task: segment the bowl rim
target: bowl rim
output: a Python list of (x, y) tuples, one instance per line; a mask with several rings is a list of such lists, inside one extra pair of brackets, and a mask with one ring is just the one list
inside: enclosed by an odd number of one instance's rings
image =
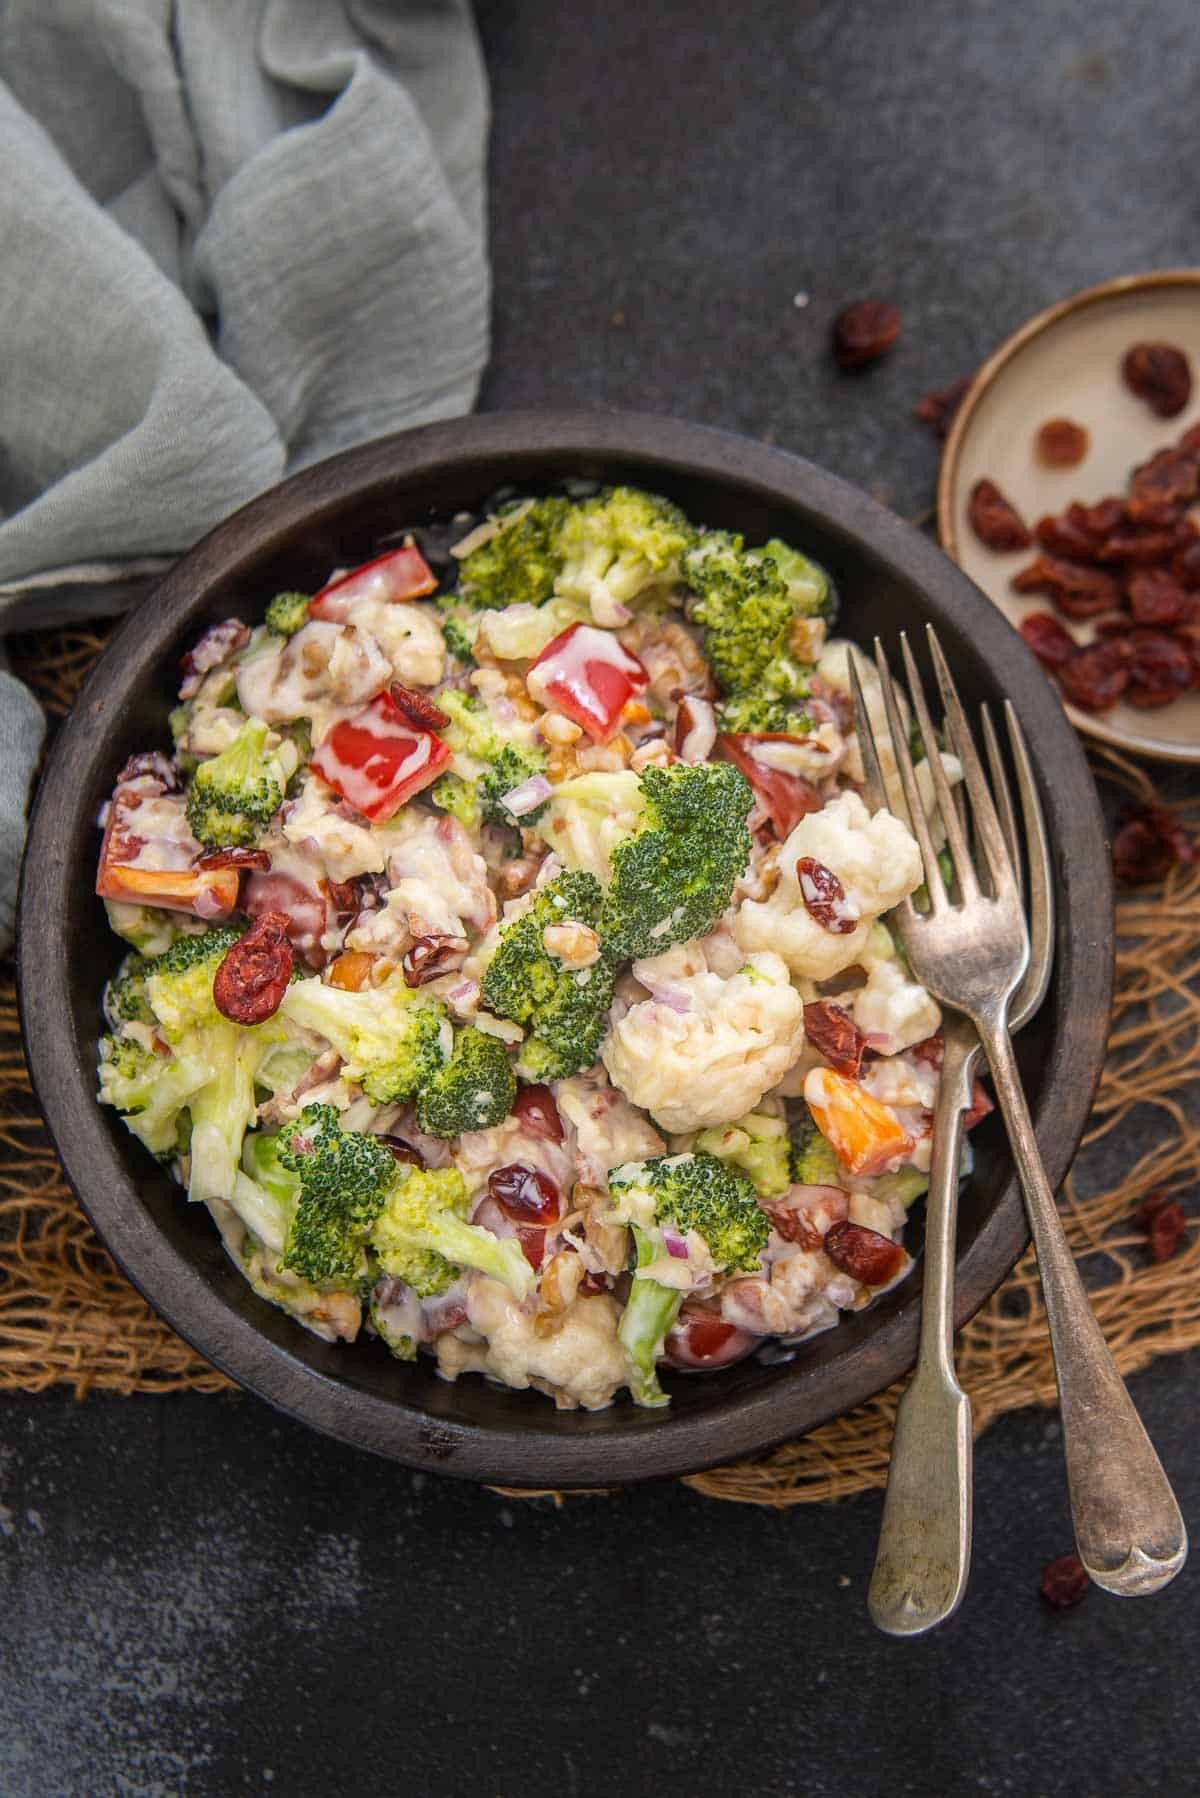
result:
[[(319, 514), (408, 479), (436, 479), (438, 467), (554, 457), (626, 458), (819, 515), (831, 532), (883, 562), (919, 591), (935, 591), (970, 616), (972, 640), (984, 658), (1007, 667), (1011, 694), (1033, 744), (1046, 743), (1056, 782), (1043, 790), (1060, 846), (1059, 947), (1089, 1003), (1064, 1006), (1058, 1064), (1033, 1107), (1051, 1185), (1059, 1185), (1079, 1142), (1101, 1068), (1109, 1013), (1113, 927), (1111, 875), (1098, 796), (1080, 745), (1037, 662), (988, 598), (927, 538), (853, 485), (789, 452), (704, 425), (651, 413), (527, 412), (481, 414), (392, 434), (315, 464), (247, 503), (179, 559), (105, 649), (51, 748), (34, 803), (18, 905), (18, 991), (22, 1029), (34, 1089), (72, 1190), (124, 1274), (173, 1329), (230, 1378), (283, 1412), (345, 1442), (425, 1470), (512, 1486), (595, 1487), (684, 1474), (760, 1452), (863, 1403), (905, 1372), (916, 1355), (919, 1294), (811, 1380), (799, 1377), (736, 1395), (714, 1411), (649, 1413), (591, 1435), (554, 1434), (549, 1406), (515, 1428), (443, 1420), (412, 1404), (354, 1388), (306, 1364), (219, 1300), (156, 1225), (116, 1154), (74, 1035), (67, 959), (37, 920), (64, 916), (76, 868), (59, 814), (80, 810), (78, 768), (103, 751), (111, 708), (149, 672), (212, 584)], [(960, 1327), (999, 1285), (1029, 1241), (1023, 1208), (1012, 1178), (957, 1265), (954, 1317)]]
[[(958, 565), (960, 560), (955, 505), (961, 457), (973, 416), (1010, 363), (1033, 341), (1071, 315), (1112, 300), (1164, 288), (1200, 288), (1200, 267), (1191, 266), (1138, 272), (1110, 279), (1069, 295), (1034, 314), (1004, 339), (978, 367), (953, 417), (942, 452), (937, 485), (936, 510), (938, 537), (944, 552)], [(1089, 713), (1062, 699), (1063, 710), (1076, 728), (1096, 740), (1124, 752), (1186, 766), (1200, 763), (1200, 744), (1193, 746), (1147, 733), (1135, 736), (1107, 722), (1102, 715)]]

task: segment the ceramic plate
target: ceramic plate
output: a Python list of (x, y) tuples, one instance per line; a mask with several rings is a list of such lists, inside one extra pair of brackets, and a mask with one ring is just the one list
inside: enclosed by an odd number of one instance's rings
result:
[[(979, 371), (959, 411), (946, 444), (938, 490), (938, 527), (943, 548), (1016, 626), (1029, 612), (1054, 610), (1047, 597), (1014, 593), (1011, 576), (1029, 562), (1031, 551), (997, 553), (982, 545), (966, 520), (967, 499), (977, 479), (993, 479), (1029, 524), (1077, 499), (1088, 503), (1125, 491), (1130, 470), (1200, 420), (1200, 268), (1130, 276), (1087, 290), (1036, 316), (999, 347)], [(1089, 735), (1144, 755), (1200, 763), (1200, 692), (1192, 692), (1164, 709), (1146, 711), (1121, 702), (1099, 716), (1065, 707), (1074, 724)], [(1124, 386), (1119, 369), (1126, 350), (1140, 340), (1177, 344), (1191, 360), (1195, 387), (1188, 407), (1174, 419), (1159, 418)], [(1063, 417), (1085, 426), (1091, 443), (1083, 462), (1071, 469), (1048, 469), (1037, 461), (1033, 440), (1041, 423)], [(1091, 624), (1060, 620), (1081, 642), (1091, 636)]]

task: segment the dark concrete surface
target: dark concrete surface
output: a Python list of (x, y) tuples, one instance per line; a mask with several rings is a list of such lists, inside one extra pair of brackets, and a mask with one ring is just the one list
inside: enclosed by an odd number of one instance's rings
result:
[[(406, 1798), (602, 1798), (650, 1791), (664, 1798), (871, 1798), (875, 1795), (1198, 1793), (1195, 1574), (1155, 1601), (1119, 1603), (1093, 1591), (1078, 1611), (1052, 1615), (1035, 1594), (1040, 1565), (1070, 1542), (1056, 1422), (1043, 1412), (1006, 1419), (979, 1445), (975, 1574), (962, 1613), (929, 1642), (901, 1647), (872, 1633), (863, 1604), (880, 1509), (875, 1496), (781, 1516), (712, 1502), (674, 1485), (551, 1507), (408, 1474), (307, 1434), (249, 1399), (168, 1398), (78, 1403), (59, 1395), (5, 1401), (0, 1411), (0, 1797), (394, 1793)], [(1133, 11), (1114, 0), (1052, 0), (1039, 6), (951, 0), (548, 5), (482, 0), (481, 21), (494, 84), (495, 357), (483, 398), (488, 407), (580, 405), (674, 411), (784, 443), (871, 488), (908, 516), (929, 505), (937, 447), (908, 414), (920, 393), (965, 372), (1028, 313), (1077, 287), (1132, 269), (1198, 261), (1195, 123), (1198, 23), (1189, 0)], [(1160, 1363), (1133, 1384), (1192, 1523), (1200, 1516), (1194, 1358)], [(842, 303), (875, 292), (902, 305), (906, 332), (891, 358), (857, 380), (839, 376), (825, 352), (829, 321)]]

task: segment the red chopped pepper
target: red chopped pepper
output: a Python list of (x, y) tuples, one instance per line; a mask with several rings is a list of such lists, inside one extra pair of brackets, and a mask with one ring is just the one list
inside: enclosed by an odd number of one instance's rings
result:
[(612, 632), (584, 624), (574, 624), (552, 640), (533, 663), (526, 678), (529, 692), (539, 704), (559, 711), (580, 725), (596, 742), (606, 742), (616, 731), (623, 708), (630, 698), (644, 691), (649, 683), (648, 673), (638, 658), (626, 649)]
[(433, 592), (438, 583), (419, 550), (410, 542), (400, 548), (373, 559), (330, 582), (313, 597), (309, 604), (309, 617), (323, 621), (346, 622), (350, 607), (363, 600), (401, 602), (416, 599)]
[(389, 820), (412, 795), (433, 781), (451, 758), (450, 747), (434, 732), (412, 724), (389, 692), (381, 693), (352, 718), (335, 723), (310, 759), (312, 768), (362, 815), (376, 824)]

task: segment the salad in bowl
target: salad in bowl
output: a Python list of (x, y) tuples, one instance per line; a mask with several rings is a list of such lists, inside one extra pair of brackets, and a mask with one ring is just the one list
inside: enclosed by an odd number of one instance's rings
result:
[(211, 1215), (232, 1258), (258, 1294), (331, 1343), (372, 1335), (402, 1361), (426, 1352), (448, 1380), (472, 1373), (594, 1411), (626, 1392), (642, 1407), (667, 1404), (660, 1369), (714, 1370), (753, 1352), (780, 1359), (905, 1276), (905, 1212), (926, 1187), (941, 1046), (939, 1008), (909, 973), (887, 914), (920, 887), (922, 867), (893, 768), (889, 810), (868, 811), (848, 689), (853, 656), (871, 709), (883, 704), (871, 663), (836, 633), (836, 597), (827, 574), (793, 545), (704, 528), (668, 501), (630, 486), (511, 499), (463, 528), (447, 557), (411, 537), (306, 593), (279, 593), (208, 629), (185, 654), (172, 745), (128, 760), (104, 809), (97, 889), (128, 952), (105, 993), (98, 1094)]

